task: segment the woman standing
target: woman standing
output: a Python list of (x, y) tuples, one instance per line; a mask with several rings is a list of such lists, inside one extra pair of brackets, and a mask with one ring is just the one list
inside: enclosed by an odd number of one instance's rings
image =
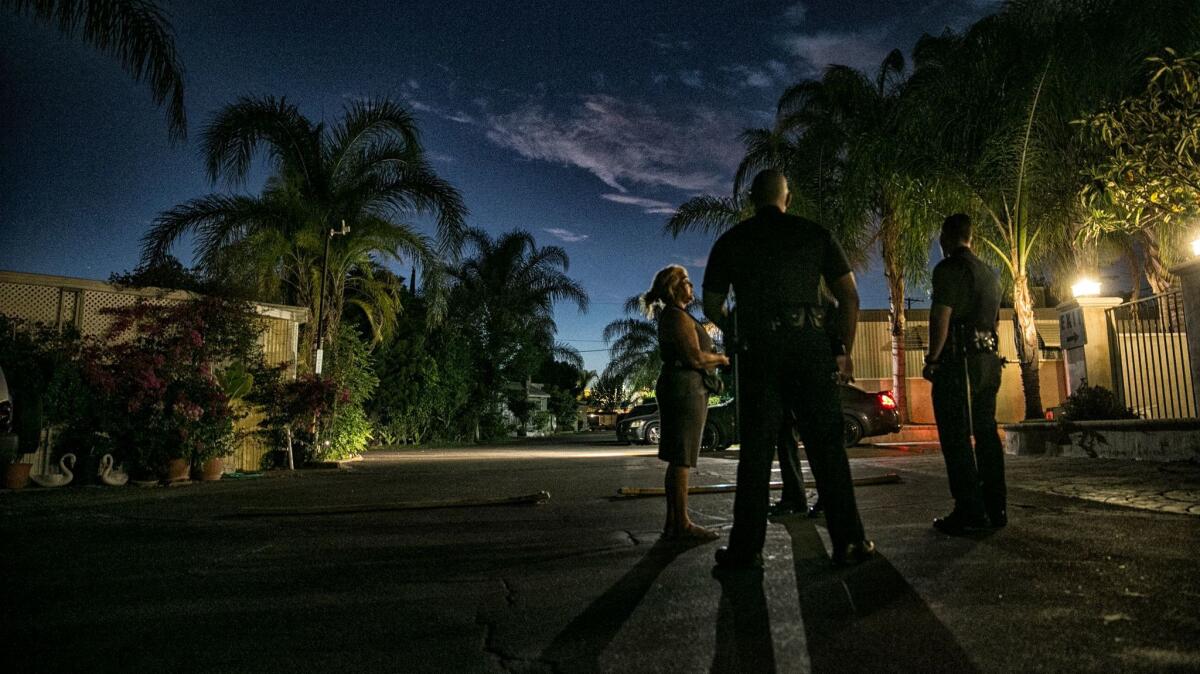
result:
[(665, 478), (667, 513), (663, 535), (664, 539), (703, 541), (716, 540), (717, 534), (693, 523), (688, 516), (687, 503), (689, 469), (697, 464), (703, 429), (706, 420), (708, 392), (703, 383), (702, 371), (730, 363), (725, 355), (712, 352), (712, 340), (699, 322), (685, 310), (693, 300), (693, 286), (683, 266), (671, 265), (657, 272), (650, 290), (643, 294), (642, 303), (650, 317), (657, 316), (659, 345), (663, 363), (656, 387), (660, 415), (661, 431), (658, 457), (668, 463)]

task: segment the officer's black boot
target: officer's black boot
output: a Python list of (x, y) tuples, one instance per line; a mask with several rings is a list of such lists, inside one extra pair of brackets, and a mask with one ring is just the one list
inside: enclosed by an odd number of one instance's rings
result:
[(983, 513), (972, 513), (957, 508), (946, 516), (933, 519), (933, 527), (946, 534), (957, 536), (964, 535), (988, 528), (990, 524), (988, 516)]

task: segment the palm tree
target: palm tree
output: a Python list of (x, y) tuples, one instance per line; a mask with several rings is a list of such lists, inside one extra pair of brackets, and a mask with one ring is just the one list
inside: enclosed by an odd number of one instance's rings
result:
[[(634, 390), (653, 389), (662, 365), (656, 322), (647, 318), (646, 309), (639, 294), (626, 300), (623, 308), (626, 316), (610, 322), (603, 330), (602, 338), (610, 347), (610, 361), (604, 371), (604, 376), (618, 379)], [(695, 298), (686, 309), (694, 315), (701, 311), (702, 302)], [(700, 322), (711, 334), (716, 332), (714, 325), (706, 318)], [(714, 335), (715, 344), (720, 345), (720, 335)]]
[(1038, 338), (1029, 283), (1030, 272), (1052, 264), (1055, 252), (1073, 243), (1082, 218), (1078, 196), (1086, 179), (1080, 169), (1089, 163), (1089, 148), (1072, 126), (1072, 121), (1119, 98), (1134, 82), (1142, 56), (1169, 40), (1195, 41), (1189, 33), (1200, 21), (1195, 3), (1170, 1), (1149, 5), (1129, 0), (1072, 0), (1056, 3), (1010, 1), (1001, 12), (976, 23), (963, 35), (924, 36), (913, 53), (916, 66), (908, 84), (912, 99), (924, 113), (919, 118), (926, 147), (938, 155), (932, 160), (947, 181), (955, 182), (986, 224), (979, 237), (1000, 263), (1012, 289), (1026, 418), (1041, 418)]
[(604, 371), (604, 376), (621, 381), (634, 390), (653, 388), (662, 364), (658, 343), (657, 324), (647, 318), (639, 296), (628, 298), (624, 306), (626, 316), (610, 322), (603, 330), (602, 337), (610, 349), (610, 361)]
[(556, 302), (574, 303), (581, 313), (587, 310), (589, 301), (587, 293), (578, 282), (568, 276), (569, 256), (560, 246), (538, 247), (532, 235), (524, 230), (513, 230), (494, 239), (481, 229), (471, 229), (466, 232), (467, 243), (476, 250), (474, 254), (448, 269), (454, 284), (451, 300), (451, 309), (455, 322), (471, 341), (478, 375), (477, 404), (498, 405), (502, 386), (507, 382), (524, 382), (549, 355), (582, 369), (583, 361), (577, 350), (554, 341), (556, 329), (552, 311)]
[(613, 411), (625, 396), (625, 388), (624, 379), (606, 370), (598, 378), (592, 389), (591, 401), (596, 410)]
[(899, 116), (905, 64), (901, 51), (893, 50), (883, 61), (872, 79), (852, 67), (831, 65), (818, 80), (806, 80), (788, 88), (779, 100), (775, 125), (770, 129), (749, 129), (741, 135), (747, 150), (734, 178), (734, 198), (699, 197), (684, 204), (665, 226), (672, 235), (694, 229), (719, 233), (745, 215), (742, 194), (750, 178), (764, 168), (775, 168), (787, 174), (794, 195), (792, 211), (831, 226), (857, 265), (865, 264), (868, 247), (878, 241), (890, 292), (893, 387), (901, 413), (907, 411), (905, 321), (906, 281), (925, 276), (930, 228), (938, 221), (930, 206), (937, 183), (919, 179), (914, 168), (908, 164)]
[(172, 140), (180, 141), (186, 137), (186, 111), (184, 103), (183, 68), (175, 48), (173, 30), (165, 12), (148, 0), (0, 0), (0, 6), (22, 16), (32, 16), (36, 21), (54, 26), (67, 37), (76, 38), (119, 60), (122, 68), (138, 82), (145, 81), (149, 84), (155, 104), (166, 107), (169, 132)]
[[(252, 277), (264, 291), (272, 291), (284, 300), (310, 307), (316, 317), (321, 305), (322, 255), (330, 229), (348, 224), (350, 234), (330, 239), (329, 274), (323, 306), (326, 338), (336, 333), (338, 322), (347, 303), (364, 310), (378, 340), (393, 326), (403, 279), (378, 273), (380, 262), (405, 260), (420, 263), (434, 316), (445, 310), (441, 286), (442, 258), (456, 256), (465, 235), (465, 208), (458, 191), (433, 171), (419, 142), (417, 124), (405, 107), (384, 99), (349, 104), (335, 127), (311, 121), (283, 98), (243, 98), (220, 111), (204, 132), (203, 153), (211, 182), (243, 185), (255, 155), (263, 154), (274, 172), (258, 196), (214, 194), (194, 199), (161, 214), (143, 240), (143, 260), (151, 261), (165, 256), (185, 232), (196, 234), (196, 254), (200, 267), (215, 275), (236, 267)], [(420, 213), (436, 215), (436, 244), (405, 220)]]

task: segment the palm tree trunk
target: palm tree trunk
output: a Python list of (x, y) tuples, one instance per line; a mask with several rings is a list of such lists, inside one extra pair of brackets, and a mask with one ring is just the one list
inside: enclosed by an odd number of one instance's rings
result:
[(1160, 295), (1170, 291), (1174, 281), (1174, 277), (1167, 269), (1163, 262), (1160, 247), (1156, 239), (1151, 233), (1143, 231), (1139, 235), (1144, 251), (1144, 272), (1154, 295)]
[[(1169, 293), (1173, 288), (1175, 277), (1168, 270), (1162, 259), (1160, 246), (1153, 234), (1147, 231), (1138, 232), (1137, 238), (1142, 247), (1144, 259), (1141, 268), (1151, 288), (1152, 295), (1159, 296)], [(1162, 329), (1173, 332), (1180, 330), (1184, 319), (1181, 314), (1179, 302), (1157, 301), (1158, 319)]]
[[(905, 279), (893, 243), (886, 234), (882, 239), (881, 248), (885, 274), (889, 289), (892, 368), (892, 389), (901, 423), (908, 423), (906, 353), (905, 335), (906, 329), (905, 302)], [(887, 221), (880, 229), (890, 232)]]
[(1040, 391), (1040, 366), (1038, 337), (1027, 274), (1022, 273), (1014, 279), (1013, 297), (1016, 322), (1016, 344), (1020, 365), (1022, 385), (1025, 403), (1025, 419), (1043, 419), (1043, 408)]

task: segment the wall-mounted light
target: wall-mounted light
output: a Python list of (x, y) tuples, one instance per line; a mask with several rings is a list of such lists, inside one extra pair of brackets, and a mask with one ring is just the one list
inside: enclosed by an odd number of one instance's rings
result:
[(1194, 256), (1200, 257), (1200, 237), (1191, 242), (1191, 249)]
[(1092, 279), (1084, 278), (1077, 281), (1071, 288), (1073, 296), (1077, 298), (1084, 297), (1096, 297), (1100, 295), (1101, 291), (1101, 286), (1100, 282)]

